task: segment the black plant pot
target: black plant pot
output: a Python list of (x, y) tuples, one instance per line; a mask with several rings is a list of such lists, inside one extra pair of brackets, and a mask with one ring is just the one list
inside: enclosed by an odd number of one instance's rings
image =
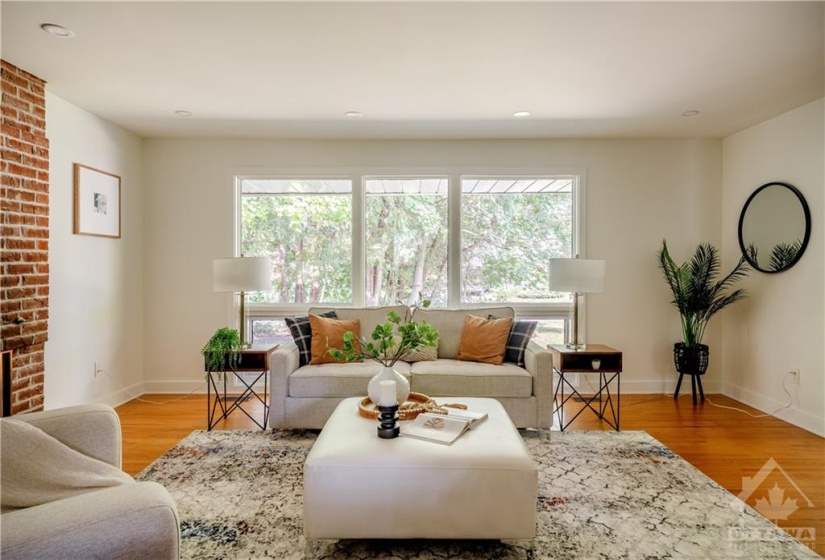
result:
[(702, 344), (695, 345), (688, 347), (682, 342), (674, 344), (674, 361), (677, 371), (682, 374), (699, 375), (704, 375), (708, 367), (709, 359), (709, 346)]

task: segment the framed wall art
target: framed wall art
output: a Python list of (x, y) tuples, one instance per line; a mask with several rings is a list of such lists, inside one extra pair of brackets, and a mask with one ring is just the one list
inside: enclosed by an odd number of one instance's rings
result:
[(121, 178), (116, 175), (74, 162), (74, 234), (116, 238), (121, 238)]

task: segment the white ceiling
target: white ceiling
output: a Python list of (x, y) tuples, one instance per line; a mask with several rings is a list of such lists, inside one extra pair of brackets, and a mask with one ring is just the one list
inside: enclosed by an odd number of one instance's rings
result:
[[(643, 2), (639, 3), (385, 2), (2, 2), (2, 58), (48, 81), (48, 91), (145, 137), (196, 136), (295, 138), (529, 138), (552, 137), (722, 137), (824, 96), (825, 76), (825, 2)], [(38, 28), (45, 22), (61, 24), (77, 33), (74, 39), (59, 39)], [(511, 115), (522, 109), (533, 114), (518, 120)], [(345, 118), (345, 111), (360, 111), (363, 118)], [(698, 117), (682, 117), (683, 111), (700, 110)], [(189, 118), (174, 115), (178, 109), (192, 111)]]

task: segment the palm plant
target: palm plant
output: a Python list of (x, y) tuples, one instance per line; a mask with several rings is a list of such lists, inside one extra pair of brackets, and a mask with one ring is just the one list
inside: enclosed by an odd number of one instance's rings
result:
[(659, 267), (662, 271), (674, 297), (673, 303), (679, 310), (685, 348), (701, 344), (705, 329), (711, 317), (724, 308), (746, 296), (744, 289), (730, 289), (735, 282), (747, 275), (748, 269), (744, 256), (740, 257), (739, 261), (730, 273), (717, 281), (720, 265), (717, 251), (712, 244), (700, 244), (689, 262), (677, 265), (670, 256), (665, 239), (658, 254)]

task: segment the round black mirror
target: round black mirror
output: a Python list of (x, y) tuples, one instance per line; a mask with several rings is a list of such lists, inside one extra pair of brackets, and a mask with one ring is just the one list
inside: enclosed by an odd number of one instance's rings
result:
[(800, 259), (806, 248), (809, 240), (811, 223), (810, 210), (804, 197), (798, 189), (791, 185), (779, 182), (772, 182), (761, 186), (746, 201), (740, 216), (738, 233), (740, 247), (747, 261), (757, 270), (768, 273), (781, 272), (791, 267)]

